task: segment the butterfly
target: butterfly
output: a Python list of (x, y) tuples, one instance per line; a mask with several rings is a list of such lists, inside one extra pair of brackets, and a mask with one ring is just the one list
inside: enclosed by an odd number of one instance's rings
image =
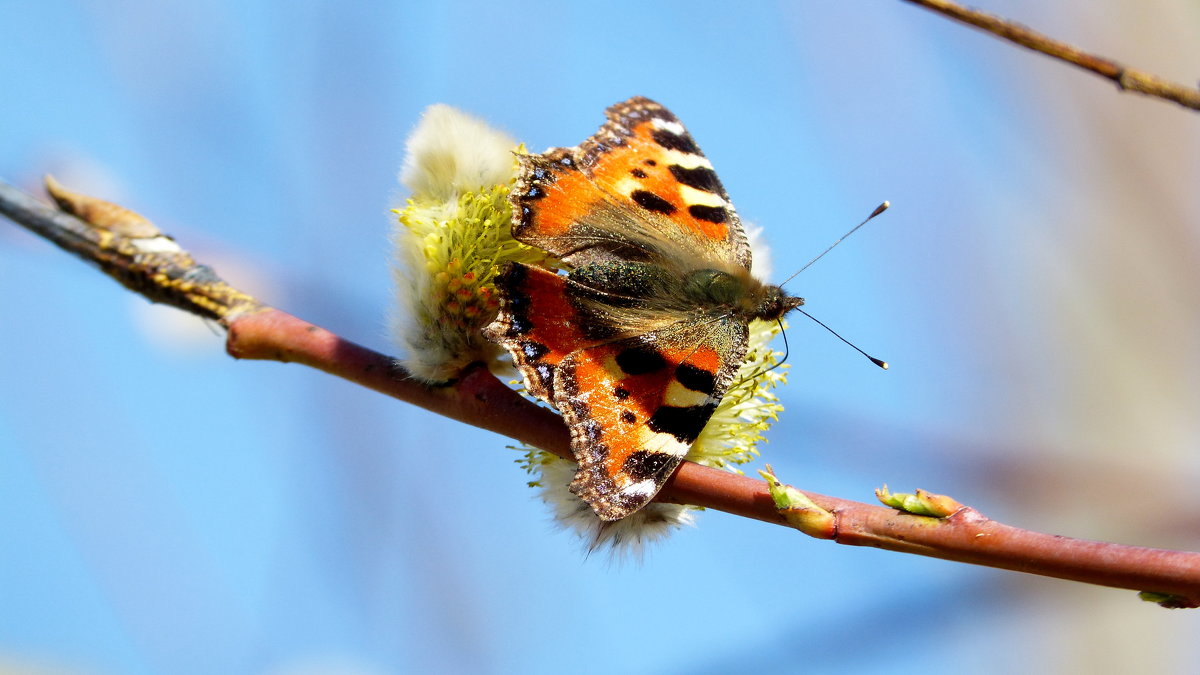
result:
[(555, 255), (568, 269), (563, 273), (510, 262), (496, 275), (500, 312), (483, 334), (509, 351), (528, 391), (557, 409), (570, 427), (572, 451), (579, 467), (569, 487), (605, 521), (621, 520), (650, 502), (683, 459), (730, 386), (746, 354), (750, 320), (774, 320), (805, 302), (751, 276), (751, 252), (741, 222), (714, 170), (682, 123), (662, 105), (641, 96), (608, 107), (606, 124), (579, 146), (520, 156), (517, 181), (511, 196), (514, 238)]

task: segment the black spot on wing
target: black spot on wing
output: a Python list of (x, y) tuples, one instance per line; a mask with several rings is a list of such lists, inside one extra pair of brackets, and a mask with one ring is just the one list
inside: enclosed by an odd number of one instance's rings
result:
[(728, 219), (728, 212), (726, 208), (703, 205), (692, 205), (688, 207), (689, 213), (696, 219), (714, 223), (725, 223)]
[(623, 387), (618, 386), (614, 390), (614, 396), (619, 400), (624, 400), (628, 398), (631, 394), (629, 390)]
[(533, 365), (533, 369), (542, 387), (547, 391), (552, 392), (554, 389), (554, 369), (547, 364), (541, 363)]
[(667, 362), (658, 350), (647, 347), (631, 347), (621, 351), (616, 357), (617, 364), (627, 375), (640, 375), (658, 371), (666, 367)]
[(504, 266), (495, 279), (496, 285), (509, 289), (522, 283), (528, 275), (528, 270), (526, 266), (518, 263), (514, 263)]
[(644, 190), (636, 190), (629, 195), (637, 204), (650, 211), (661, 213), (665, 215), (671, 215), (677, 210), (675, 206), (661, 197), (651, 192)]
[(621, 412), (620, 417), (623, 421), (629, 424), (632, 424), (636, 422), (636, 415), (629, 410), (625, 410)]
[(512, 339), (530, 331), (534, 327), (528, 316), (530, 301), (528, 297), (519, 291), (520, 287), (524, 284), (528, 275), (528, 268), (518, 263), (514, 263), (505, 267), (495, 280), (495, 284), (501, 291), (504, 302), (504, 310), (508, 314), (502, 338)]
[(710, 396), (714, 393), (716, 381), (713, 373), (683, 362), (678, 368), (675, 375), (676, 379), (687, 389)]
[(648, 177), (648, 175), (645, 171), (640, 168), (633, 168), (630, 172), (634, 177), (640, 179), (644, 179)]
[(507, 339), (512, 339), (520, 336), (533, 330), (534, 326), (524, 314), (513, 313), (508, 317), (508, 321), (504, 325), (505, 329), (501, 337)]
[(629, 475), (634, 481), (639, 481), (656, 478), (662, 473), (664, 469), (673, 464), (676, 458), (668, 453), (653, 451), (639, 450), (631, 454), (622, 464), (622, 471)]
[(550, 352), (549, 348), (542, 344), (534, 341), (525, 341), (520, 344), (520, 350), (523, 357), (529, 361), (535, 361)]
[[(600, 461), (607, 457), (609, 450), (603, 442), (604, 437), (603, 430), (598, 422), (592, 418), (589, 407), (584, 403), (576, 398), (572, 398), (569, 402), (570, 412), (575, 423), (572, 427), (572, 437), (581, 443), (572, 443), (572, 449), (578, 451), (582, 447), (593, 460)], [(569, 389), (575, 389), (572, 381), (568, 386)], [(571, 378), (567, 378), (569, 383)]]
[(511, 203), (519, 217), (513, 228), (518, 232), (532, 226), (536, 215), (537, 202), (547, 196), (546, 188), (556, 182), (558, 175), (575, 170), (574, 161), (568, 149), (556, 149), (541, 155), (526, 155), (521, 157), (517, 185), (511, 194)]
[(720, 195), (724, 190), (716, 174), (712, 169), (701, 166), (690, 168), (686, 168), (679, 165), (670, 165), (669, 170), (678, 182), (693, 188)]
[(663, 406), (656, 410), (646, 424), (655, 432), (669, 434), (681, 442), (689, 445), (695, 441), (712, 415), (716, 407), (716, 402), (709, 404), (685, 407)]
[(699, 149), (689, 134), (676, 134), (664, 129), (656, 129), (651, 132), (652, 139), (663, 147), (669, 150), (674, 150), (690, 154), (701, 154)]

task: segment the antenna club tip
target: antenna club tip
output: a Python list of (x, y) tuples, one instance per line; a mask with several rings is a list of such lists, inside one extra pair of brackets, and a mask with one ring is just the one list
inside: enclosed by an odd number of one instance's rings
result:
[(885, 361), (871, 357), (869, 357), (871, 360), (873, 362), (883, 370), (889, 370), (889, 363)]
[(868, 220), (875, 217), (879, 215), (885, 211), (890, 207), (890, 201), (884, 201), (874, 210), (868, 218)]

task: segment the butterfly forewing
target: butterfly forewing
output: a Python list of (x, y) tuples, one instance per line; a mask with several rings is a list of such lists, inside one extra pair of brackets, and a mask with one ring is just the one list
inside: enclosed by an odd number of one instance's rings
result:
[(607, 109), (608, 122), (581, 146), (570, 149), (554, 149), (545, 154), (522, 157), (521, 172), (514, 195), (514, 236), (554, 253), (575, 266), (611, 257), (641, 259), (660, 252), (659, 259), (678, 265), (750, 268), (750, 253), (737, 213), (710, 164), (685, 128), (670, 111), (648, 99), (637, 97)]

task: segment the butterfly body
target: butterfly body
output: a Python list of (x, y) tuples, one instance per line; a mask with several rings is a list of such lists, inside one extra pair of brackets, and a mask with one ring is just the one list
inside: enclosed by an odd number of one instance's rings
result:
[(756, 319), (775, 320), (804, 301), (750, 275), (751, 255), (740, 221), (714, 171), (681, 123), (659, 103), (634, 97), (607, 110), (608, 122), (579, 147), (523, 156), (513, 197), (515, 238), (554, 254), (570, 268), (566, 275), (520, 264), (508, 265), (496, 279), (502, 310), (484, 334), (508, 348), (530, 392), (558, 408), (571, 430), (573, 452), (580, 467), (570, 487), (604, 520), (618, 520), (636, 511), (652, 499), (704, 428), (746, 356), (748, 323)]

